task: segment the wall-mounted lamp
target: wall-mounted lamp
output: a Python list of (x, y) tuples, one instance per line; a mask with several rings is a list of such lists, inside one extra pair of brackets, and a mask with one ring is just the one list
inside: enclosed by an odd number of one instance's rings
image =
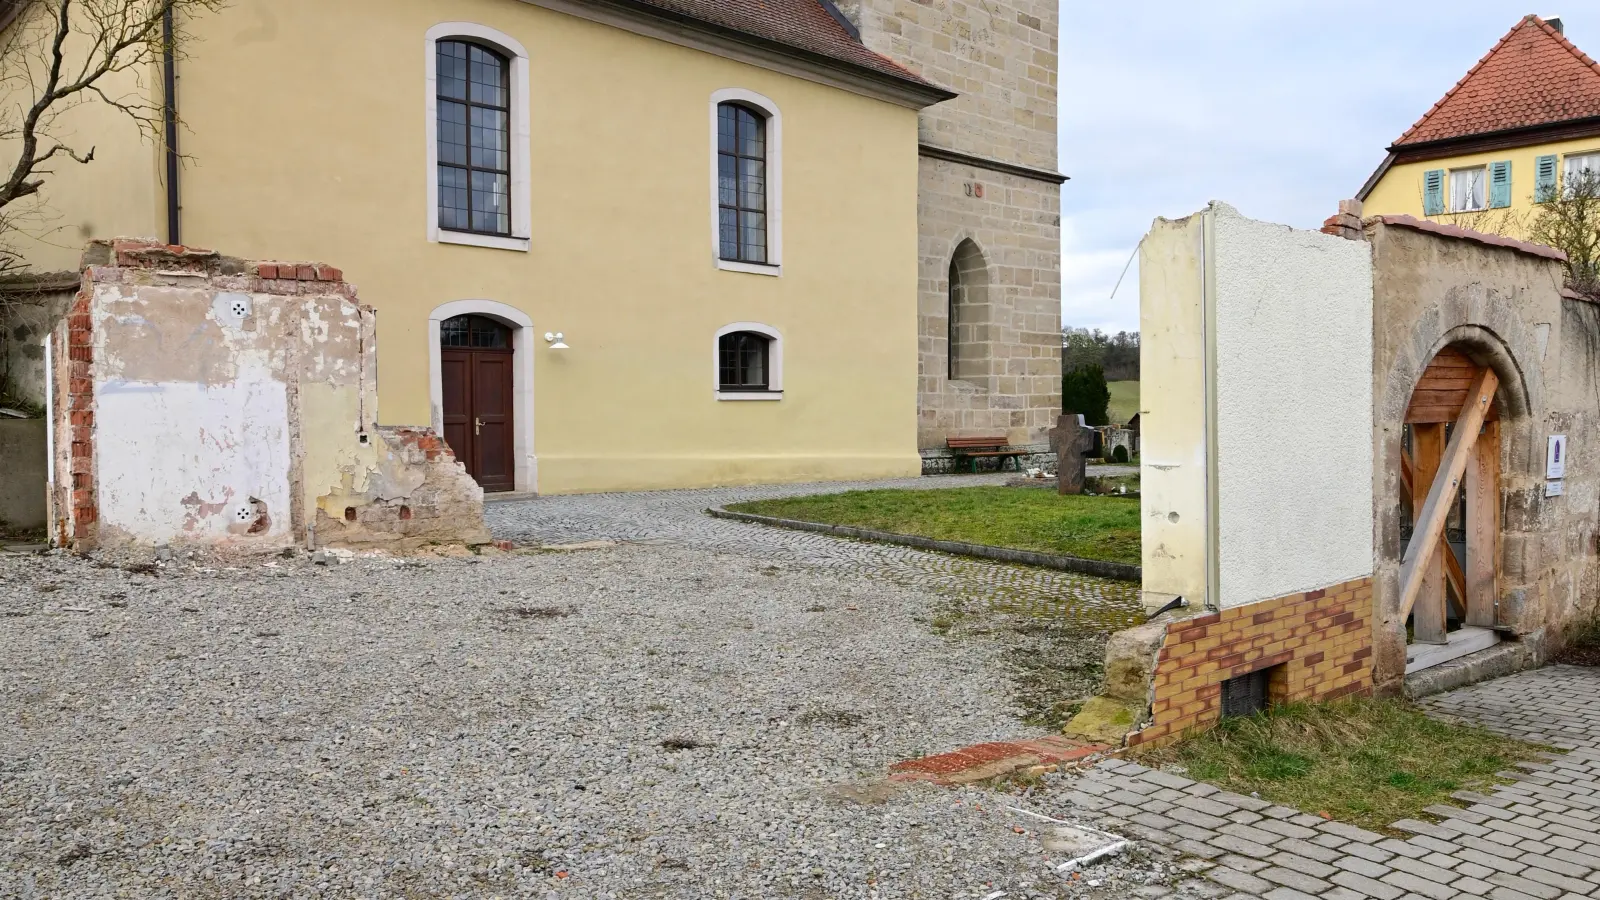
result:
[(569, 349), (568, 345), (564, 342), (564, 335), (559, 332), (547, 332), (544, 337), (552, 350), (558, 350)]

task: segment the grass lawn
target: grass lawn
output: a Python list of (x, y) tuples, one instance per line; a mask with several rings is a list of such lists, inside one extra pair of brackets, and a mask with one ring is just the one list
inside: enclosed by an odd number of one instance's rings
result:
[(1140, 395), (1140, 382), (1136, 380), (1118, 381), (1107, 382), (1111, 394), (1108, 410), (1112, 424), (1123, 426), (1139, 411)]
[(729, 506), (733, 511), (995, 546), (1133, 564), (1140, 563), (1139, 500), (1115, 497), (1063, 496), (1046, 489), (978, 486), (967, 488), (920, 490), (876, 490), (748, 502)]
[(1227, 720), (1217, 728), (1188, 741), (1140, 755), (1139, 761), (1150, 766), (1177, 762), (1186, 768), (1188, 776), (1239, 794), (1257, 793), (1266, 800), (1380, 832), (1400, 819), (1427, 819), (1424, 807), (1450, 801), (1454, 791), (1480, 789), (1495, 783), (1494, 774), (1545, 749), (1470, 726), (1456, 725), (1428, 718), (1416, 707), (1403, 701), (1366, 699), (1323, 704), (1291, 704), (1254, 717)]

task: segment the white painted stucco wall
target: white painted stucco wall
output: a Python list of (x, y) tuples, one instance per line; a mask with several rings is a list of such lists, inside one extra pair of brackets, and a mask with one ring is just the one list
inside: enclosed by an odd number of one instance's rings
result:
[(1370, 244), (1248, 219), (1229, 206), (1212, 203), (1213, 227), (1215, 385), (1220, 606), (1236, 606), (1360, 578), (1373, 571), (1372, 430), (1372, 270)]
[(1140, 249), (1143, 602), (1150, 610), (1177, 596), (1218, 608), (1238, 606), (1365, 577), (1373, 570), (1372, 439), (1372, 271), (1369, 244), (1248, 219), (1226, 204), (1214, 203), (1192, 217), (1156, 221)]

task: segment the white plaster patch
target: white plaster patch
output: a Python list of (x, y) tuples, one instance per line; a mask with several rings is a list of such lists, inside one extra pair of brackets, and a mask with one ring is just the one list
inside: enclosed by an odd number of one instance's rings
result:
[(140, 542), (219, 541), (240, 533), (238, 510), (258, 500), (267, 513), (267, 525), (255, 537), (288, 535), (291, 507), (286, 473), (290, 470), (287, 396), (284, 384), (258, 368), (243, 368), (237, 380), (226, 384), (107, 381), (96, 386), (96, 433), (110, 437), (98, 445), (95, 457), (101, 524)]
[(1373, 513), (1372, 272), (1370, 244), (1246, 219), (1226, 205), (1213, 204), (1214, 225), (1216, 430), (1217, 528), (1220, 606), (1236, 606), (1360, 578), (1373, 572)]

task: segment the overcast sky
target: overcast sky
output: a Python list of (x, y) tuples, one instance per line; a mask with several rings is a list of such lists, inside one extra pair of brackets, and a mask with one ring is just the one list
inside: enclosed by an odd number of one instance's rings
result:
[(1219, 3), (1161, 0), (1132, 5), (1062, 0), (1060, 168), (1072, 179), (1062, 186), (1064, 324), (1132, 331), (1138, 327), (1137, 263), (1110, 300), (1119, 274), (1155, 216), (1181, 217), (1218, 198), (1249, 216), (1307, 228), (1317, 228), (1342, 198), (1352, 197), (1384, 156), (1384, 149), (1437, 100), (1525, 14), (1562, 15), (1569, 39), (1592, 55), (1600, 52), (1600, 6), (1589, 0), (1544, 9), (1500, 0), (1273, 0), (1229, 0)]

